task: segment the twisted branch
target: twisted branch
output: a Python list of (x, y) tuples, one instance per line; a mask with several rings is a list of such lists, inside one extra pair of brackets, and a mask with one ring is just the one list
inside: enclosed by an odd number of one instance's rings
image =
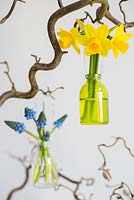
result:
[(0, 106), (2, 106), (5, 101), (10, 98), (17, 98), (26, 99), (33, 98), (38, 92), (38, 85), (35, 76), (37, 71), (42, 70), (52, 70), (56, 68), (60, 63), (62, 57), (65, 52), (62, 51), (58, 43), (55, 32), (55, 25), (58, 20), (59, 19), (68, 14), (75, 11), (80, 9), (88, 5), (90, 5), (94, 2), (95, 3), (100, 3), (101, 5), (101, 10), (99, 15), (98, 16), (98, 21), (105, 13), (105, 9), (107, 9), (108, 4), (107, 0), (93, 0), (95, 1), (89, 0), (82, 0), (77, 2), (62, 8), (58, 10), (53, 14), (50, 17), (48, 23), (48, 33), (52, 46), (54, 50), (54, 59), (48, 64), (36, 62), (31, 68), (29, 72), (29, 79), (30, 85), (31, 87), (29, 91), (25, 92), (16, 91), (12, 90), (12, 89), (3, 93), (0, 97)]
[[(82, 200), (86, 200), (85, 196), (83, 195), (85, 194), (78, 193), (80, 187), (83, 181), (87, 182), (86, 183), (86, 186), (90, 186), (94, 184), (95, 180), (94, 178), (86, 178), (82, 177), (79, 181), (75, 181), (68, 177), (64, 175), (59, 172), (58, 174), (60, 178), (62, 178), (71, 183), (75, 185), (75, 189), (73, 190), (70, 188), (62, 184), (57, 185), (55, 189), (58, 190), (61, 188), (65, 188), (66, 189), (72, 193), (75, 199), (76, 200), (81, 200), (80, 196), (83, 198)], [(89, 198), (90, 199), (92, 198), (93, 194), (91, 194)]]
[(119, 142), (117, 141), (122, 141), (125, 148), (128, 152), (129, 152), (130, 156), (134, 158), (134, 154), (131, 150), (126, 143), (126, 140), (124, 138), (120, 137), (115, 137), (115, 141), (111, 144), (110, 145), (104, 144), (102, 144), (98, 145), (98, 149), (101, 154), (103, 159), (103, 163), (102, 166), (97, 170), (101, 170), (104, 178), (109, 181), (111, 178), (111, 174), (110, 176), (109, 169), (107, 168), (107, 164), (105, 155), (102, 150), (102, 147), (109, 148), (113, 147)]
[(23, 188), (27, 185), (30, 175), (30, 170), (32, 166), (31, 165), (31, 164), (27, 166), (25, 165), (26, 157), (25, 155), (24, 158), (22, 158), (11, 155), (12, 158), (15, 159), (20, 162), (23, 166), (25, 170), (25, 176), (23, 182), (22, 181), (21, 185), (18, 186), (10, 191), (6, 199), (7, 200), (11, 200), (14, 194), (15, 193), (21, 191), (23, 189), (25, 189)]
[[(123, 200), (123, 196), (122, 198), (121, 194), (118, 193), (118, 190), (120, 190), (124, 188), (124, 186), (126, 186), (128, 191), (127, 195), (126, 193), (125, 195), (131, 199), (132, 200), (133, 200), (134, 196), (134, 195), (131, 190), (130, 188), (126, 183), (122, 182), (119, 186), (114, 189), (110, 197), (110, 200), (112, 200), (113, 197), (117, 197), (115, 198)], [(124, 189), (123, 192), (124, 194)]]
[[(29, 77), (30, 87), (29, 91), (25, 92), (22, 92), (15, 90), (12, 89), (3, 93), (0, 97), (0, 106), (2, 106), (6, 100), (10, 99), (11, 98), (28, 99), (32, 98), (37, 94), (39, 90), (37, 81), (35, 77), (38, 70), (46, 71), (55, 69), (60, 63), (62, 58), (63, 54), (68, 53), (63, 51), (62, 51), (58, 43), (55, 32), (55, 25), (58, 20), (66, 15), (82, 8), (86, 6), (95, 4), (97, 3), (102, 5), (97, 9), (96, 15), (96, 19), (93, 19), (94, 23), (97, 22), (101, 23), (101, 18), (105, 17), (109, 20), (115, 24), (121, 24), (121, 22), (117, 19), (112, 16), (109, 10), (109, 5), (108, 0), (81, 0), (77, 2), (64, 7), (63, 6), (62, 0), (58, 0), (58, 3), (60, 7), (61, 8), (51, 15), (48, 21), (48, 33), (50, 40), (52, 46), (54, 51), (54, 56), (53, 60), (49, 63), (40, 63), (40, 58), (38, 61), (35, 57), (36, 63), (30, 68), (29, 73)], [(134, 26), (134, 22), (128, 22), (130, 23), (125, 23), (125, 28), (128, 28)], [(24, 2), (20, 0), (14, 0), (13, 4), (13, 8), (11, 9), (11, 13), (12, 12), (17, 1), (19, 1)], [(8, 17), (10, 16), (9, 14)]]
[(8, 70), (3, 72), (7, 75), (7, 76), (12, 86), (12, 90), (15, 91), (16, 89), (15, 90), (15, 85), (13, 81), (12, 80), (11, 76), (10, 75), (10, 71), (9, 67), (8, 62), (4, 61), (5, 62), (0, 62), (0, 66), (1, 65), (5, 64), (7, 69)]
[(126, 15), (122, 7), (122, 3), (126, 1), (129, 1), (127, 0), (120, 0), (119, 5), (120, 10), (123, 16), (124, 23), (127, 23), (126, 19)]
[(41, 89), (37, 90), (41, 92), (42, 92), (43, 95), (50, 96), (54, 101), (55, 99), (55, 97), (51, 94), (58, 90), (60, 89), (64, 89), (64, 87), (58, 87), (53, 90), (50, 90), (48, 86), (48, 88), (47, 91), (45, 91)]
[(134, 21), (130, 22), (127, 22), (126, 19), (126, 15), (122, 7), (122, 3), (127, 1), (129, 0), (120, 0), (119, 4), (120, 12), (122, 13), (123, 17), (123, 19), (124, 23), (119, 20), (113, 16), (112, 15), (108, 9), (105, 15), (106, 18), (110, 21), (116, 25), (120, 24), (124, 24), (125, 30), (126, 28), (130, 28), (134, 27)]
[[(11, 200), (13, 196), (15, 193), (20, 191), (27, 185), (30, 175), (31, 163), (33, 159), (32, 156), (33, 158), (33, 149), (37, 147), (35, 144), (31, 151), (31, 157), (29, 161), (27, 158), (27, 156), (25, 156), (22, 158), (15, 156), (11, 154), (9, 155), (14, 159), (15, 159), (20, 162), (23, 166), (25, 170), (25, 177), (21, 185), (11, 190), (8, 195), (6, 199), (7, 200)], [(81, 200), (80, 196), (84, 197), (84, 195), (82, 194), (77, 194), (81, 184), (82, 184), (83, 180), (84, 181), (86, 182), (86, 186), (88, 186), (88, 187), (93, 185), (95, 181), (95, 179), (93, 178), (82, 178), (78, 181), (76, 181), (63, 174), (59, 172), (58, 175), (61, 178), (75, 185), (75, 189), (74, 190), (65, 185), (61, 184), (59, 184), (54, 188), (56, 191), (60, 189), (60, 188), (64, 188), (68, 190), (69, 192), (73, 193), (74, 198), (77, 200)], [(91, 197), (92, 199), (93, 194), (91, 194), (89, 199), (91, 200)], [(27, 161), (29, 163), (30, 163), (27, 167), (26, 165)]]
[(14, 0), (9, 11), (7, 15), (0, 20), (0, 24), (2, 24), (6, 22), (6, 20), (10, 17), (14, 10), (17, 2), (27, 3), (25, 1), (21, 0)]

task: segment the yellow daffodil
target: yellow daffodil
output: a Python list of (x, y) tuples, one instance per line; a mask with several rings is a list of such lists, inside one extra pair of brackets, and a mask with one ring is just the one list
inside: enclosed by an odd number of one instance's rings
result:
[(99, 54), (103, 56), (106, 56), (108, 53), (108, 51), (111, 47), (110, 41), (107, 39), (108, 33), (109, 35), (109, 30), (107, 25), (101, 25), (100, 27), (96, 28), (94, 28), (91, 24), (87, 24), (84, 29), (85, 35), (83, 35), (79, 36), (79, 43), (84, 46), (85, 46), (85, 55), (89, 56), (90, 55)]
[(76, 21), (79, 26), (82, 32), (83, 30), (84, 32), (85, 25), (82, 20), (78, 19), (76, 19)]
[(66, 49), (70, 47), (70, 46), (74, 46), (72, 47), (77, 51), (75, 52), (80, 53), (80, 50), (78, 44), (78, 39), (79, 33), (77, 28), (72, 28), (69, 33), (68, 31), (67, 31), (61, 28), (59, 32), (56, 34), (60, 37), (59, 42), (59, 44), (61, 48)]
[(132, 37), (132, 34), (128, 33), (124, 33), (124, 26), (122, 23), (117, 29), (114, 36), (111, 40), (111, 44), (115, 59), (116, 58), (117, 58), (119, 54), (119, 52), (124, 53), (126, 53), (127, 49), (128, 51), (129, 46), (127, 42), (125, 41)]

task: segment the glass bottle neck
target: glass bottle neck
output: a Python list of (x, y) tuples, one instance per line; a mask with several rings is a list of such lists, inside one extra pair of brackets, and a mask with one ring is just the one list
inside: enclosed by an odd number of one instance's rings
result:
[(101, 80), (101, 74), (88, 74), (85, 76), (87, 80)]

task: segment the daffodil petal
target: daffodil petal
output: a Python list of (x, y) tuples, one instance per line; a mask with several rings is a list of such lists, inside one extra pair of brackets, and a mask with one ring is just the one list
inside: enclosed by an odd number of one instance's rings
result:
[(90, 41), (88, 37), (85, 35), (80, 35), (78, 38), (78, 43), (79, 43), (84, 46), (86, 46), (89, 42)]
[(131, 38), (132, 36), (132, 34), (128, 33), (127, 33), (122, 36), (122, 40), (126, 41), (127, 40)]
[(84, 54), (87, 56), (93, 55), (92, 54), (92, 53), (88, 47), (86, 46), (84, 50)]
[(120, 38), (120, 34), (121, 36), (124, 32), (124, 25), (122, 23), (117, 29), (115, 33), (115, 36), (119, 36)]
[(105, 56), (107, 56), (108, 52), (111, 48), (111, 42), (108, 40), (103, 40), (101, 44), (102, 46), (102, 48), (100, 52), (100, 55)]
[(126, 53), (127, 49), (128, 51), (129, 46), (126, 42), (120, 41), (119, 44), (119, 49), (122, 53)]
[(119, 50), (113, 46), (112, 48), (113, 52), (115, 58), (117, 58), (119, 54)]
[(99, 52), (99, 48), (98, 47), (94, 48), (90, 46), (86, 46), (84, 52), (84, 54), (88, 56), (91, 55), (97, 54)]
[(87, 24), (86, 26), (85, 24), (85, 35), (89, 38), (95, 37), (96, 30), (91, 24)]
[(79, 55), (80, 53), (80, 49), (75, 41), (73, 44), (72, 42), (72, 45), (75, 50)]
[(74, 40), (77, 40), (78, 36), (80, 35), (77, 28), (72, 28), (70, 31), (70, 33)]
[(62, 38), (64, 39), (59, 39), (59, 44), (61, 48), (65, 49), (70, 47), (72, 43), (72, 42), (71, 38)]
[(114, 47), (115, 47), (120, 51), (123, 53), (124, 53), (128, 50), (129, 46), (127, 43), (121, 40), (113, 39), (115, 40), (111, 41)]
[(84, 31), (85, 26), (83, 22), (81, 21), (83, 20), (77, 19), (76, 20), (76, 21), (82, 31)]
[(67, 31), (61, 28), (60, 29), (59, 33), (58, 31), (57, 34), (59, 37), (66, 37), (71, 34)]
[(108, 26), (105, 24), (104, 24), (100, 26), (96, 29), (96, 34), (99, 38), (100, 37), (106, 38), (108, 36), (109, 32)]

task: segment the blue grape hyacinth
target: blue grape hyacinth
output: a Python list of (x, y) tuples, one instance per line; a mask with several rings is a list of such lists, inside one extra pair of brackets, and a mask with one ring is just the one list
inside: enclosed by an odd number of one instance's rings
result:
[(46, 124), (46, 117), (43, 111), (42, 111), (39, 116), (37, 121), (36, 122), (38, 128), (44, 128)]
[(23, 116), (25, 116), (27, 120), (32, 119), (34, 119), (36, 115), (36, 111), (33, 110), (33, 109), (26, 107), (25, 110), (25, 115)]
[(50, 140), (50, 135), (49, 131), (45, 131), (47, 132), (43, 135), (43, 138), (46, 142)]
[(60, 128), (67, 117), (67, 114), (64, 115), (60, 118), (56, 120), (53, 124), (55, 127)]
[(24, 123), (21, 123), (20, 122), (16, 123), (15, 131), (19, 133), (25, 132), (24, 131), (25, 128)]
[(24, 132), (25, 128), (25, 127), (24, 123), (20, 122), (9, 121), (5, 121), (5, 122), (9, 127), (13, 129), (17, 132), (20, 133)]

